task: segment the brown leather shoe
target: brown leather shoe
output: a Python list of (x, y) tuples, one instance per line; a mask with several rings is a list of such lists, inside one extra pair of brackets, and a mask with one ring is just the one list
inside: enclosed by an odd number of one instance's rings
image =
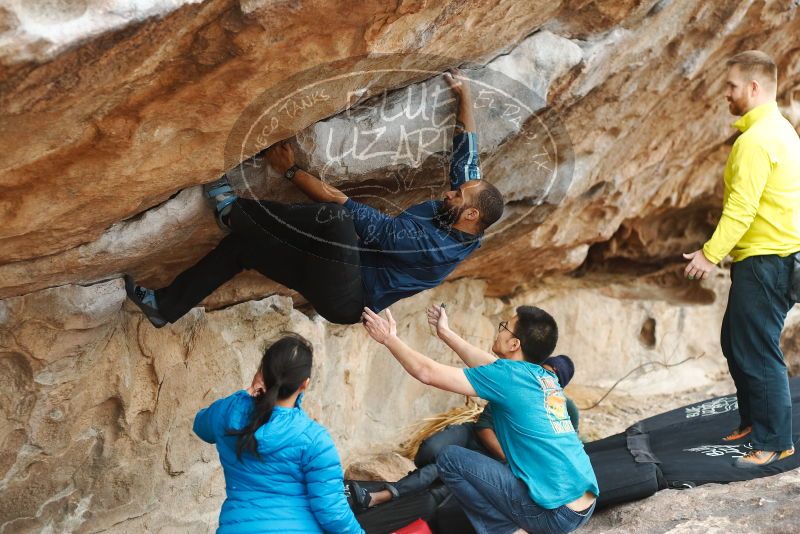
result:
[(737, 459), (735, 462), (736, 467), (745, 468), (753, 468), (765, 466), (793, 455), (795, 451), (794, 446), (791, 449), (782, 451), (769, 451), (753, 450), (743, 457)]
[(721, 439), (726, 442), (735, 441), (744, 437), (750, 434), (752, 430), (752, 426), (748, 426), (743, 428), (738, 428), (728, 435)]

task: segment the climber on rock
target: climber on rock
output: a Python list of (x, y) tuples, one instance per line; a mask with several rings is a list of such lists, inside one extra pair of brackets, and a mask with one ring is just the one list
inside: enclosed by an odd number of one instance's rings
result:
[[(557, 342), (558, 330), (555, 320), (546, 311), (530, 306), (519, 306), (514, 317), (500, 323), (492, 350), (499, 358), (470, 344), (452, 332), (444, 339), (468, 367), (464, 369), (439, 363), (406, 345), (398, 336), (395, 322), (387, 309), (385, 319), (366, 307), (363, 316), (364, 326), (371, 337), (386, 347), (410, 375), (428, 385), (447, 391), (488, 400), (492, 407), (494, 431), (508, 464), (473, 450), (453, 445), (446, 446), (439, 452), (436, 463), (440, 477), (458, 500), (477, 532), (515, 532), (560, 533), (571, 532), (587, 522), (593, 512), (599, 491), (592, 465), (569, 419), (564, 395), (556, 374), (544, 369), (542, 365), (554, 350)], [(440, 309), (437, 321), (446, 320)]]
[(458, 100), (458, 107), (449, 176), (451, 187), (442, 200), (432, 200), (415, 205), (394, 217), (356, 201), (296, 165), (292, 148), (286, 143), (275, 144), (266, 151), (266, 161), (312, 200), (314, 204), (285, 204), (237, 197), (225, 177), (204, 187), (206, 195), (214, 201), (217, 218), (230, 232), (216, 247), (196, 264), (176, 277), (169, 286), (154, 290), (136, 284), (130, 276), (125, 275), (126, 293), (156, 327), (175, 322), (221, 285), (245, 269), (255, 269), (267, 277), (297, 291), (309, 301), (320, 315), (333, 323), (352, 324), (359, 322), (364, 305), (378, 312), (397, 301), (438, 285), (467, 257), (479, 247), (484, 231), (502, 216), (504, 205), (502, 194), (491, 184), (481, 179), (470, 88), (460, 71), (454, 69), (445, 74), (445, 79)]

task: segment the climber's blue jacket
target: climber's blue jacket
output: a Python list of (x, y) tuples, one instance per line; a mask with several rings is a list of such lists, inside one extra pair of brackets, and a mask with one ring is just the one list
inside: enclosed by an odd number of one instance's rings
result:
[[(438, 200), (427, 201), (413, 206), (394, 217), (349, 198), (344, 205), (352, 215), (355, 229), (359, 238), (362, 282), (368, 306), (378, 313), (397, 301), (438, 285), (452, 272), (459, 263), (480, 246), (480, 236), (470, 234), (442, 225), (436, 217), (442, 202)], [(477, 143), (477, 134), (473, 132), (461, 132), (454, 136), (449, 175), (451, 190), (457, 190), (467, 181), (481, 179)]]
[(227, 497), (222, 506), (219, 521), (218, 534), (261, 533), (364, 533), (346, 502), (340, 459), (330, 436), (324, 427), (309, 418), (300, 407), (300, 396), (294, 408), (275, 407), (270, 420), (255, 432), (261, 460), (249, 453), (243, 453), (241, 462), (236, 455), (236, 437), (226, 435), (227, 430), (244, 428), (249, 420), (254, 401), (246, 391), (242, 390), (215, 402), (197, 413), (192, 430), (203, 440), (216, 445), (225, 477)]

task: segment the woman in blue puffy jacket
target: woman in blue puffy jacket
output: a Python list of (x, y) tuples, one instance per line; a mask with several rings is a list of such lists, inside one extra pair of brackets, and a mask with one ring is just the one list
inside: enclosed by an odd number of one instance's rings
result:
[(346, 502), (341, 464), (332, 439), (324, 427), (309, 418), (300, 407), (301, 398), (310, 381), (313, 350), (309, 342), (297, 335), (288, 335), (275, 342), (266, 350), (251, 386), (215, 402), (197, 413), (192, 430), (203, 440), (216, 445), (225, 476), (227, 497), (221, 508), (218, 534), (241, 533), (364, 533)]

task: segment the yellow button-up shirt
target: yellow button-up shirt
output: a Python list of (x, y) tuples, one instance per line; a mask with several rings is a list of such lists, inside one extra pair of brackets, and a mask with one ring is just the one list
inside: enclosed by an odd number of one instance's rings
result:
[(729, 253), (736, 262), (755, 255), (775, 254), (785, 256), (800, 250), (800, 138), (791, 123), (782, 116), (775, 101), (753, 108), (733, 124), (742, 132), (732, 147), (724, 173), (724, 196), (722, 217), (712, 237), (703, 247), (704, 254), (711, 262), (718, 263)]

